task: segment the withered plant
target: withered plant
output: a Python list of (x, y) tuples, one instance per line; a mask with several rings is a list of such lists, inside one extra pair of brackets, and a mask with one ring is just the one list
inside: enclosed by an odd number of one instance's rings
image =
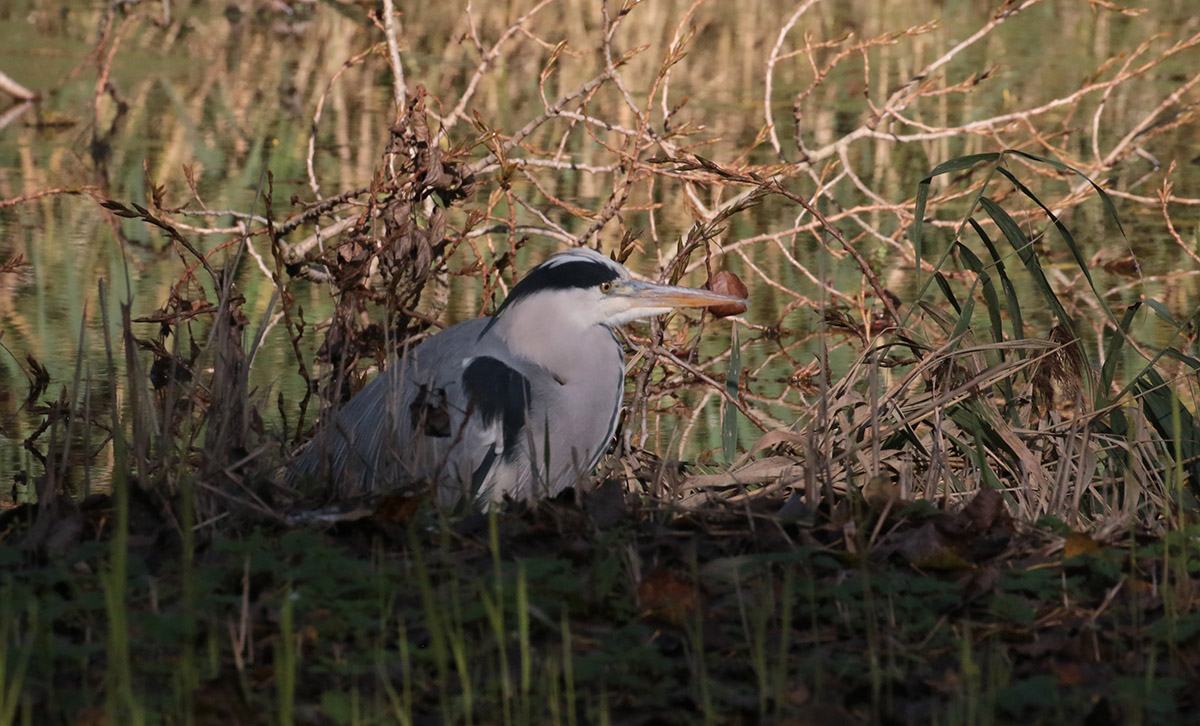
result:
[[(1088, 26), (1096, 44), (1111, 43), (1113, 22), (1145, 28), (1143, 39), (1098, 55), (1092, 68), (1022, 88), (997, 110), (983, 96), (1004, 66), (977, 67), (971, 54), (1051, 4), (1037, 0), (1005, 2), (951, 43), (931, 11), (847, 26), (821, 3), (723, 5), (539, 0), (506, 12), (467, 5), (458, 12), (397, 11), (391, 3), (342, 15), (307, 6), (298, 14), (190, 18), (195, 33), (181, 37), (149, 6), (123, 4), (98, 11), (91, 180), (6, 195), (0, 210), (55, 194), (80, 194), (100, 200), (114, 235), (133, 246), (126, 216), (160, 230), (185, 259), (185, 272), (156, 314), (130, 314), (137, 344), (126, 357), (137, 480), (172, 501), (180, 475), (199, 471), (200, 520), (215, 521), (232, 501), (275, 516), (297, 497), (278, 482), (279, 464), (392, 356), (455, 319), (493, 311), (517, 275), (558, 246), (593, 244), (653, 278), (702, 284), (724, 269), (740, 274), (756, 303), (734, 320), (741, 351), (698, 352), (713, 325), (679, 316), (632, 334), (631, 392), (619, 442), (602, 475), (671, 500), (734, 503), (798, 490), (812, 506), (884, 476), (906, 496), (955, 501), (982, 486), (1000, 487), (1022, 516), (1155, 524), (1169, 509), (1176, 465), (1190, 472), (1200, 437), (1191, 431), (1190, 317), (1137, 291), (1146, 282), (1130, 239), (1115, 220), (1136, 208), (1158, 214), (1167, 241), (1187, 260), (1196, 259), (1173, 220), (1200, 200), (1175, 191), (1176, 166), (1148, 167), (1154, 147), (1196, 130), (1190, 107), (1200, 75), (1189, 70), (1200, 35), (1118, 7), (1055, 7), (1069, 33)], [(280, 93), (280, 127), (298, 129), (288, 149), (301, 150), (289, 180), (264, 167), (249, 206), (214, 209), (193, 166), (145, 165), (145, 199), (113, 199), (106, 173), (111, 140), (148, 89), (122, 90), (111, 74), (124, 39), (146, 36), (222, 61), (198, 39), (224, 22), (244, 33), (238, 63), (213, 62), (255, 94)], [(298, 396), (286, 396), (254, 372), (266, 346), (302, 380)], [(252, 158), (245, 103), (213, 121), (244, 161)], [(1167, 346), (1151, 346), (1130, 332), (1139, 309), (1176, 331)], [(261, 275), (275, 290), (264, 312), (248, 315), (238, 291)], [(301, 38), (308, 50), (289, 66), (272, 40), (281, 33)], [(1090, 258), (1072, 236), (1102, 229), (1106, 245)], [(1106, 288), (1094, 278), (1098, 271), (1133, 280)], [(706, 99), (714, 79), (731, 80), (720, 94)], [(509, 87), (514, 71), (531, 79), (522, 89)], [(63, 408), (79, 421), (78, 397)], [(204, 88), (225, 82), (214, 69)], [(1068, 268), (1045, 264), (1065, 253)], [(1114, 106), (1141, 110), (1115, 118)], [(1163, 275), (1188, 280), (1195, 269)]]

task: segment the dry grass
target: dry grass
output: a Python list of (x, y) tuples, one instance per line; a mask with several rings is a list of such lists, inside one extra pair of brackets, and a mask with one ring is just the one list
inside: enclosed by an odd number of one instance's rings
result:
[[(696, 356), (696, 322), (680, 319), (635, 336), (634, 389), (613, 471), (626, 473), (629, 487), (682, 493), (704, 480), (706, 503), (801, 490), (815, 509), (823, 492), (855, 490), (882, 475), (906, 497), (964, 497), (982, 486), (1001, 487), (1027, 520), (1048, 514), (1077, 524), (1160, 524), (1181, 481), (1171, 472), (1191, 470), (1193, 390), (1187, 383), (1189, 327), (1152, 301), (1146, 306), (1175, 329), (1175, 339), (1154, 349), (1127, 335), (1139, 302), (1089, 284), (1098, 259), (1085, 259), (1063, 222), (1077, 206), (1098, 198), (1158, 210), (1183, 251), (1170, 214), (1200, 201), (1175, 194), (1168, 171), (1156, 197), (1088, 182), (1123, 171), (1157, 137), (1195, 127), (1183, 109), (1200, 75), (1179, 78), (1149, 101), (1140, 83), (1177, 56), (1193, 56), (1200, 34), (1150, 38), (1121, 56), (1099, 58), (1094, 72), (1027, 90), (1001, 114), (982, 118), (966, 109), (993, 72), (967, 72), (970, 49), (1044, 9), (1039, 2), (1010, 3), (951, 44), (936, 23), (879, 16), (849, 31), (819, 3), (802, 3), (786, 18), (766, 4), (750, 3), (740, 13), (696, 3), (605, 4), (597, 11), (566, 0), (534, 3), (512, 14), (415, 12), (397, 20), (301, 7), (297, 16), (238, 17), (240, 62), (230, 77), (218, 62), (197, 70), (201, 88), (229, 87), (232, 101), (283, 89), (312, 130), (280, 141), (305, 147), (304, 188), (293, 186), (286, 216), (277, 183), (265, 177), (255, 197), (216, 211), (205, 201), (203, 161), (177, 175), (188, 135), (180, 124), (159, 130), (175, 139), (145, 174), (152, 181), (144, 201), (104, 203), (118, 237), (130, 240), (122, 215), (165, 230), (187, 266), (158, 312), (137, 319), (161, 326), (129, 352), (135, 468), (139, 483), (171, 499), (180, 480), (199, 470), (200, 519), (211, 521), (233, 500), (265, 513), (292, 498), (271, 482), (271, 504), (245, 482), (271, 477), (277, 462), (397, 348), (446, 323), (451, 288), (467, 291), (467, 310), (492, 311), (519, 272), (555, 245), (600, 245), (656, 278), (694, 277), (732, 266), (775, 303), (736, 320), (752, 350), (737, 390), (720, 385), (729, 351)], [(117, 58), (139, 45), (167, 42), (183, 52), (211, 56), (225, 18), (195, 12), (179, 36), (149, 8), (99, 13), (92, 135), (97, 170), (125, 162), (105, 156), (108, 140), (135, 127), (157, 90), (142, 83), (127, 97)], [(671, 460), (689, 449), (707, 403), (715, 399), (741, 413), (741, 451), (792, 456), (786, 480), (748, 481), (733, 469), (715, 490), (712, 475), (665, 486), (645, 448)], [(250, 370), (269, 331), (282, 324), (307, 392), (300, 401), (253, 399)], [(887, 159), (914, 151), (917, 159), (956, 159), (928, 178), (914, 201), (887, 197)], [(234, 103), (199, 129), (251, 156), (249, 104)], [(707, 104), (753, 103), (754, 113), (689, 112), (688, 97), (733, 74), (742, 97), (706, 98)], [(766, 206), (791, 223), (749, 235), (733, 233), (740, 219)], [(248, 318), (237, 289), (259, 274), (275, 292)], [(282, 33), (325, 40), (289, 63), (271, 38)], [(10, 197), (5, 206), (73, 190), (105, 201), (107, 181)], [(1109, 130), (1105, 105), (1135, 101), (1148, 111)], [(1073, 272), (1043, 267), (1055, 235), (1074, 256)], [(331, 292), (333, 315), (313, 321), (297, 300)], [(707, 384), (691, 410), (676, 404), (680, 387), (695, 379)], [(817, 310), (824, 324), (809, 332), (796, 327), (795, 310)], [(677, 436), (660, 438), (657, 423), (664, 412), (681, 418)], [(1079, 27), (1075, 8), (1054, 9), (1065, 33)], [(1006, 148), (1037, 152), (986, 159), (961, 156)], [(791, 369), (787, 385), (762, 385), (765, 372)], [(512, 97), (507, 77), (536, 79)], [(191, 106), (194, 116), (209, 118), (203, 91)], [(947, 252), (931, 262), (926, 235)], [(283, 429), (267, 435), (263, 419), (281, 420)], [(1067, 161), (1082, 174), (1062, 178)]]

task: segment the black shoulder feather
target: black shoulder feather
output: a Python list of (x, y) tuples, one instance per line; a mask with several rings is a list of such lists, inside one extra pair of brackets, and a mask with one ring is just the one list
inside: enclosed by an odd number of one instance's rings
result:
[(465, 369), (463, 375), (463, 385), (472, 411), (480, 416), (485, 425), (491, 425), (499, 420), (501, 424), (505, 460), (510, 460), (516, 453), (519, 436), (528, 418), (531, 395), (531, 385), (527, 378), (519, 372), (496, 358), (488, 356), (481, 356), (472, 360)]

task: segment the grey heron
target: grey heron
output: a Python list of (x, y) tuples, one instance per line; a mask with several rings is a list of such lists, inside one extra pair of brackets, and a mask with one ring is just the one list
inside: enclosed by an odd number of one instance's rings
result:
[(468, 320), (447, 328), (415, 346), (353, 397), (292, 465), (293, 478), (322, 471), (331, 476), (340, 495), (351, 496), (390, 487), (434, 484), (439, 502), (449, 506), (465, 499), (484, 507), (507, 496), (521, 500), (554, 495), (578, 482), (598, 464), (614, 436), (624, 392), (624, 351), (614, 332), (615, 327), (677, 308), (745, 304), (742, 298), (704, 290), (635, 281), (624, 266), (591, 249), (580, 248), (557, 252), (524, 276), (512, 289), (493, 317)]

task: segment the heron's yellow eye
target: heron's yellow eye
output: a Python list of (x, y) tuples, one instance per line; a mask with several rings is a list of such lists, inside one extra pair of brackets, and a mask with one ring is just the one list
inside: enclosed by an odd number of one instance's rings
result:
[(600, 284), (599, 288), (601, 292), (606, 294), (611, 292), (613, 288), (613, 284), (610, 282), (604, 282)]

